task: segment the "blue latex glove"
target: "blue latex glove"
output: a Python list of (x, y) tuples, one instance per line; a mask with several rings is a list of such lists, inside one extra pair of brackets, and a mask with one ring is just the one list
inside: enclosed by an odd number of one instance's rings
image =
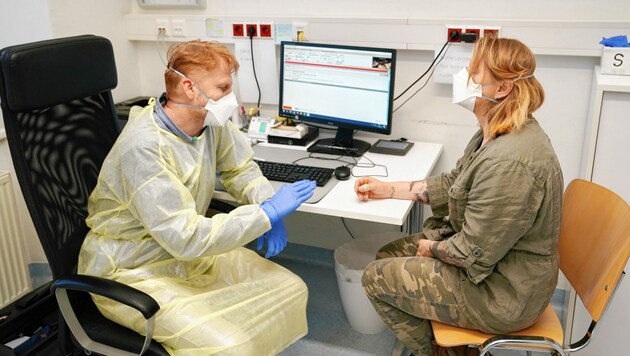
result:
[(264, 210), (271, 222), (272, 226), (277, 222), (283, 219), (298, 208), (300, 205), (311, 197), (316, 186), (316, 182), (307, 180), (303, 180), (287, 185), (282, 185), (281, 187), (272, 197), (261, 204), (261, 208)]
[(630, 47), (628, 40), (626, 35), (618, 35), (620, 36), (615, 36), (607, 38), (602, 38), (602, 39), (599, 43), (607, 47)]
[(271, 226), (273, 227), (262, 236), (259, 237), (257, 241), (257, 248), (260, 252), (263, 248), (265, 240), (267, 243), (267, 251), (264, 258), (268, 258), (274, 256), (280, 252), (286, 247), (287, 241), (288, 236), (286, 228), (282, 220), (280, 220)]

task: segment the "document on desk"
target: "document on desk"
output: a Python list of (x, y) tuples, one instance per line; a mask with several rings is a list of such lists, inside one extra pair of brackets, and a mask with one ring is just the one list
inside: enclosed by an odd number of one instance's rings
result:
[(272, 40), (253, 40), (253, 52), (254, 58), (252, 59), (251, 43), (248, 38), (247, 40), (237, 40), (235, 43), (235, 55), (240, 65), (239, 71), (237, 73), (239, 91), (241, 101), (248, 103), (257, 103), (258, 99), (258, 91), (252, 65), (254, 62), (256, 70), (256, 74), (261, 92), (261, 103), (278, 105), (279, 99), (278, 92), (279, 92), (275, 42)]

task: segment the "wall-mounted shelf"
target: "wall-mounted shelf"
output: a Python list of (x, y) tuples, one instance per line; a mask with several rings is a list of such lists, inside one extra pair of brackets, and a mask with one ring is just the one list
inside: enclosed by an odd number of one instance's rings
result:
[(138, 0), (138, 4), (141, 8), (152, 9), (204, 9), (207, 5), (206, 0)]
[(185, 41), (191, 39), (210, 39), (225, 43), (234, 43), (235, 39), (231, 36), (232, 24), (255, 21), (261, 23), (265, 22), (278, 24), (299, 22), (308, 24), (309, 31), (308, 38), (310, 42), (320, 42), (393, 48), (403, 50), (434, 50), (446, 42), (446, 25), (454, 23), (473, 24), (480, 26), (501, 27), (501, 37), (517, 38), (529, 46), (535, 54), (545, 55), (599, 57), (601, 53), (600, 38), (630, 32), (630, 22), (611, 21), (607, 22), (519, 20), (480, 20), (458, 19), (376, 18), (328, 18), (252, 16), (243, 17), (229, 16), (213, 16), (214, 24), (223, 28), (220, 35), (208, 35), (206, 20), (209, 16), (197, 15), (145, 14), (130, 14), (125, 16), (128, 39), (136, 41), (157, 41), (156, 19), (184, 20), (186, 24), (186, 36), (166, 36), (165, 41)]

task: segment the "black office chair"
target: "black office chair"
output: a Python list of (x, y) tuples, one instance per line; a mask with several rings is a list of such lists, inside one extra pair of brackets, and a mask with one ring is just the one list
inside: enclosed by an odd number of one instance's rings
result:
[[(61, 348), (64, 354), (74, 353), (74, 345), (85, 350), (105, 354), (125, 354), (167, 355), (165, 349), (152, 338), (154, 317), (160, 307), (149, 295), (117, 282), (101, 278), (75, 274), (80, 247), (88, 230), (85, 222), (88, 198), (96, 183), (100, 167), (118, 135), (118, 127), (111, 91), (118, 84), (113, 50), (110, 41), (101, 37), (86, 35), (44, 41), (8, 47), (0, 50), (0, 99), (9, 146), (19, 183), (40, 240), (51, 268), (54, 281), (52, 289), (56, 295), (64, 319), (75, 339), (70, 337), (65, 326), (60, 327)], [(102, 317), (86, 291), (113, 299), (137, 309), (147, 320), (147, 338)]]

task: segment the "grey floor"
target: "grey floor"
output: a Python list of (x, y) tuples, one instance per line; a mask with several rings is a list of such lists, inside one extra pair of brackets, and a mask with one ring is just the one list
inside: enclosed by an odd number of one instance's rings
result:
[[(290, 346), (278, 355), (282, 356), (319, 356), (323, 355), (340, 356), (392, 355), (396, 338), (388, 329), (379, 334), (363, 334), (352, 329), (343, 310), (334, 268), (334, 251), (330, 250), (290, 243), (283, 252), (272, 260), (284, 266), (298, 275), (306, 282), (309, 290), (309, 298), (307, 306), (307, 314), (309, 331), (307, 335)], [(35, 287), (51, 279), (50, 270), (47, 264), (35, 264), (30, 266), (31, 276)], [(558, 291), (554, 296), (552, 304), (563, 321), (564, 320), (566, 292)], [(525, 355), (525, 353), (502, 351), (494, 351), (493, 356), (500, 356)]]
[[(396, 338), (389, 330), (375, 335), (369, 335), (360, 333), (352, 329), (343, 310), (334, 269), (334, 258), (332, 250), (323, 249), (290, 243), (286, 248), (274, 261), (286, 267), (301, 277), (307, 284), (309, 291), (309, 299), (307, 307), (307, 314), (309, 331), (307, 335), (280, 353), (280, 356), (319, 356), (324, 355), (343, 356), (376, 355), (392, 355)], [(552, 304), (563, 322), (564, 319), (566, 292), (558, 290), (552, 300)], [(515, 356), (526, 355), (526, 352), (508, 351), (492, 351), (493, 356)], [(548, 355), (548, 353), (535, 353), (531, 355)]]
[(285, 250), (274, 261), (286, 267), (301, 277), (307, 284), (309, 291), (309, 298), (307, 306), (307, 316), (309, 331), (307, 335), (282, 352), (280, 356), (310, 356), (333, 355), (345, 356), (374, 355), (391, 355), (395, 341), (394, 335), (387, 330), (379, 334), (362, 334), (352, 329), (344, 313), (334, 268), (334, 259), (332, 250), (323, 249), (293, 244), (289, 244)]

